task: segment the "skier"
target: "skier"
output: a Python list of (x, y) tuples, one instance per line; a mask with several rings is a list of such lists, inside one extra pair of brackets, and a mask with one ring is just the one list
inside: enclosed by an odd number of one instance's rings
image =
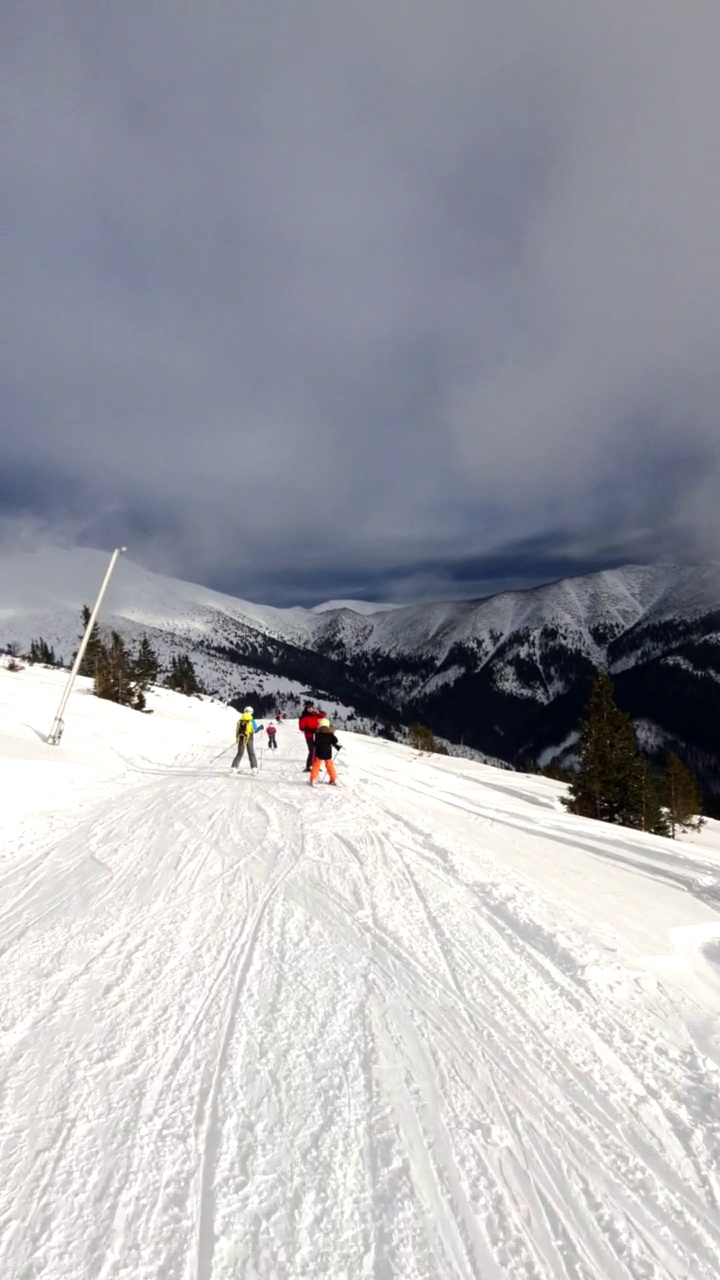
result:
[(267, 727), (266, 731), (268, 747), (269, 750), (277, 750), (277, 731), (276, 726), (272, 721)]
[(254, 720), (253, 708), (248, 706), (244, 708), (236, 727), (237, 751), (231, 765), (231, 771), (237, 771), (246, 748), (251, 772), (257, 771), (257, 762), (254, 745), (254, 733), (263, 727)]
[(307, 702), (304, 707), (302, 716), (299, 720), (299, 729), (304, 734), (308, 749), (308, 752), (304, 771), (310, 772), (313, 760), (314, 751), (313, 750), (314, 741), (320, 718), (321, 718), (319, 713), (312, 702)]
[(314, 741), (314, 751), (309, 782), (312, 787), (318, 779), (322, 762), (329, 778), (330, 785), (336, 785), (336, 772), (332, 757), (332, 748), (335, 747), (337, 752), (342, 749), (328, 720), (325, 716), (319, 722)]

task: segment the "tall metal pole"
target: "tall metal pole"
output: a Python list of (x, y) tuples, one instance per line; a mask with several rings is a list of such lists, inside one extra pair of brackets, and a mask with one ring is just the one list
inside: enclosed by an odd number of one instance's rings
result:
[(114, 568), (118, 558), (127, 550), (124, 546), (114, 550), (108, 567), (74, 662), (73, 666), (47, 741), (51, 745), (58, 745), (61, 739), (64, 728), (63, 715), (94, 626)]

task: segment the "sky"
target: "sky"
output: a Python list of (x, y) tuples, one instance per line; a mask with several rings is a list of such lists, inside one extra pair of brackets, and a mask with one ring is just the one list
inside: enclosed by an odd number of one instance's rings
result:
[(719, 10), (716, 1), (578, 0), (208, 0), (201, 6), (174, 0), (5, 0), (0, 17), (0, 246), (4, 307), (0, 309), (0, 543), (111, 546), (121, 543), (146, 567), (264, 602), (312, 604), (329, 597), (393, 600), (475, 596), (622, 563), (720, 559), (720, 168)]

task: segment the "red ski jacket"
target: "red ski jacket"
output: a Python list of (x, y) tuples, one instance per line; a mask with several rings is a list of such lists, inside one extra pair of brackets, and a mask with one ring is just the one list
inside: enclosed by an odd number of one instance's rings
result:
[(317, 730), (320, 718), (318, 712), (302, 715), (299, 721), (299, 729), (304, 735), (308, 743), (313, 741)]

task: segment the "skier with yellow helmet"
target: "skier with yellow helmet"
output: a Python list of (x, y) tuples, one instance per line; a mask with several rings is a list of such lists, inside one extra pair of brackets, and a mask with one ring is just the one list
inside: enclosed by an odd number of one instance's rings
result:
[(254, 714), (252, 706), (246, 706), (243, 711), (236, 726), (236, 733), (237, 751), (231, 765), (231, 771), (237, 771), (246, 749), (251, 772), (255, 772), (258, 768), (254, 744), (254, 734), (263, 727), (254, 718)]

